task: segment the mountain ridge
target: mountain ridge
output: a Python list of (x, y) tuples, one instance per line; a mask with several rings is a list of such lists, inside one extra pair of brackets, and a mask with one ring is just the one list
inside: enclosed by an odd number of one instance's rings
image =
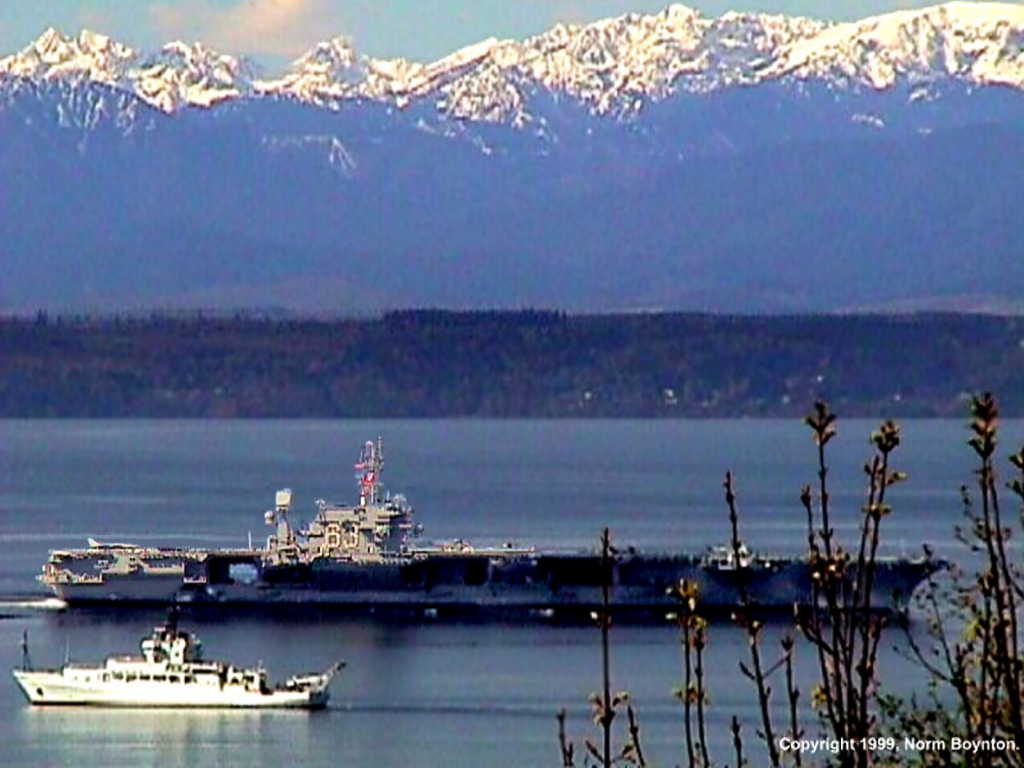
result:
[(770, 82), (819, 80), (833, 87), (891, 88), (904, 78), (914, 82), (948, 76), (979, 85), (1001, 84), (1024, 89), (1024, 8), (1014, 4), (953, 2), (921, 9), (902, 10), (841, 24), (795, 16), (730, 12), (710, 18), (684, 5), (674, 3), (658, 14), (627, 14), (580, 25), (558, 24), (539, 35), (521, 41), (490, 38), (459, 49), (433, 62), (360, 56), (348, 38), (337, 37), (318, 43), (277, 77), (259, 78), (253, 65), (243, 57), (218, 53), (199, 43), (170, 42), (153, 54), (144, 54), (105, 35), (86, 30), (72, 38), (50, 28), (20, 52), (0, 58), (0, 74), (37, 79), (80, 79), (128, 90), (164, 112), (257, 96), (291, 97), (307, 103), (337, 108), (349, 100), (371, 99), (403, 108), (430, 97), (442, 114), (458, 119), (509, 123), (522, 127), (534, 118), (527, 105), (532, 90), (541, 89), (574, 99), (595, 114), (627, 118), (652, 100), (660, 101), (678, 92), (706, 93), (724, 88)]
[(1024, 291), (1024, 269), (1015, 244), (1016, 201), (1024, 158), (1024, 93), (1008, 74), (1023, 66), (1024, 14), (1018, 6), (954, 3), (841, 25), (759, 14), (728, 13), (711, 19), (679, 4), (653, 15), (630, 14), (585, 25), (560, 25), (524, 42), (490, 38), (429, 64), (362, 57), (345, 37), (316, 45), (291, 74), (268, 80), (249, 62), (196, 44), (171, 43), (148, 55), (91, 31), (71, 39), (51, 30), (21, 53), (0, 63), (0, 194), (0, 308), (9, 310), (281, 305), (293, 311), (360, 312), (421, 305), (460, 308), (546, 306), (581, 311), (670, 309), (767, 313), (961, 305), (1015, 307)]

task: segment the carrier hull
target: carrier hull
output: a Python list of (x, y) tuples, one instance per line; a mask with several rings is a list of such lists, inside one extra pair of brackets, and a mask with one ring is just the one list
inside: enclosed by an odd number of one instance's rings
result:
[[(566, 554), (513, 547), (475, 548), (460, 540), (430, 547), (416, 546), (421, 526), (414, 522), (414, 511), (402, 495), (385, 494), (380, 484), (384, 447), (379, 439), (365, 444), (356, 465), (359, 503), (347, 505), (316, 501), (317, 515), (307, 528), (297, 531), (290, 523), (292, 490), (279, 490), (263, 521), (274, 530), (263, 547), (243, 549), (189, 549), (153, 548), (90, 541), (88, 549), (51, 552), (40, 579), (69, 604), (195, 602), (245, 605), (332, 606), (353, 611), (394, 611), (431, 614), (460, 612), (541, 615), (587, 612), (602, 603), (602, 585), (609, 583), (614, 611), (667, 614), (678, 606), (671, 592), (684, 580), (694, 585), (702, 611), (734, 608), (744, 596), (762, 610), (789, 610), (814, 601), (809, 563), (800, 558), (754, 556), (746, 547), (715, 548), (704, 554), (617, 553), (608, 566), (596, 552)], [(871, 608), (883, 611), (904, 611), (914, 590), (938, 565), (924, 559), (882, 559), (875, 564)]]
[[(499, 558), (489, 555), (424, 555), (399, 562), (375, 563), (320, 561), (298, 566), (264, 564), (259, 554), (220, 553), (213, 551), (195, 551), (180, 574), (153, 576), (140, 569), (133, 573), (92, 573), (88, 579), (50, 583), (55, 594), (69, 604), (180, 603), (208, 603), (295, 606), (328, 606), (355, 611), (391, 610), (454, 613), (538, 614), (586, 611), (601, 603), (601, 563), (598, 555), (540, 555)], [(744, 591), (753, 605), (766, 610), (787, 611), (813, 601), (809, 568), (804, 560), (784, 558), (763, 559), (744, 570), (714, 568), (697, 556), (633, 555), (613, 562), (611, 601), (620, 611), (667, 613), (678, 605), (669, 590), (684, 579), (695, 584), (701, 608), (726, 610), (738, 604)], [(877, 562), (871, 606), (882, 611), (904, 611), (916, 586), (937, 568), (927, 560), (884, 559)], [(89, 567), (90, 557), (78, 557), (79, 572)], [(237, 570), (245, 571), (246, 580), (231, 577)], [(92, 566), (103, 561), (98, 554)]]

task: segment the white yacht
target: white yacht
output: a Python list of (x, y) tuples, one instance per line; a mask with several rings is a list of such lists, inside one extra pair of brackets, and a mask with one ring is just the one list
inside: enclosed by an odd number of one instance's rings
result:
[(27, 641), (23, 642), (24, 668), (12, 670), (14, 678), (32, 705), (88, 705), (110, 707), (252, 708), (323, 708), (328, 700), (330, 682), (343, 664), (335, 664), (323, 672), (292, 677), (279, 686), (270, 686), (266, 670), (261, 667), (242, 668), (218, 661), (203, 661), (201, 642), (192, 634), (180, 631), (172, 614), (167, 623), (157, 627), (140, 644), (142, 656), (110, 656), (100, 667), (67, 663), (58, 669), (31, 669), (27, 659)]

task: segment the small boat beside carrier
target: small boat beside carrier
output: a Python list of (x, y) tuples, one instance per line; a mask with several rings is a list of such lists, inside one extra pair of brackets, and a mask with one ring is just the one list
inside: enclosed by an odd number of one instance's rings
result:
[(28, 701), (34, 705), (80, 705), (139, 708), (281, 708), (316, 709), (326, 706), (331, 680), (344, 664), (338, 662), (321, 673), (293, 676), (277, 687), (269, 684), (267, 672), (262, 666), (252, 668), (238, 667), (224, 662), (203, 660), (201, 642), (192, 634), (180, 631), (173, 613), (166, 624), (158, 626), (140, 642), (141, 656), (109, 656), (102, 665), (94, 666), (66, 663), (58, 669), (32, 669), (28, 660), (27, 637), (23, 640), (23, 666), (11, 672)]

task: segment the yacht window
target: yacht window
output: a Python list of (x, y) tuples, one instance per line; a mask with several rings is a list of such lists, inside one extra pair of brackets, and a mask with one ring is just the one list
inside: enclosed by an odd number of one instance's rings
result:
[(154, 675), (152, 679), (155, 681), (160, 682), (166, 682), (166, 675)]
[(149, 681), (151, 678), (151, 676), (147, 674), (140, 674), (139, 678), (140, 680)]
[(126, 673), (125, 678), (128, 682), (132, 682), (136, 680), (137, 678), (137, 674), (135, 673)]
[(187, 683), (194, 683), (196, 678), (192, 675), (186, 675), (184, 678), (184, 682)]
[(120, 672), (114, 672), (113, 675), (114, 680), (123, 680), (124, 678), (124, 674)]
[(170, 683), (175, 683), (179, 682), (179, 679), (177, 675), (170, 675), (168, 679)]
[(108, 682), (111, 676), (107, 673), (103, 673), (102, 677), (102, 681), (104, 682)]

